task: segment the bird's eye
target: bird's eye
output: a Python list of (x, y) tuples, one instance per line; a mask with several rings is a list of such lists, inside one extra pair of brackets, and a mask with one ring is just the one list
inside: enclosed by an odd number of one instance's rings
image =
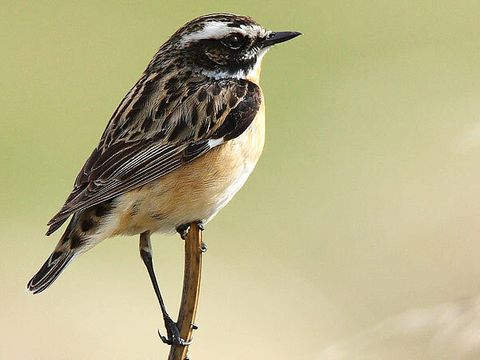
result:
[(244, 43), (244, 38), (242, 35), (238, 34), (233, 34), (223, 39), (223, 41), (222, 42), (227, 46), (232, 49), (237, 49), (241, 48)]

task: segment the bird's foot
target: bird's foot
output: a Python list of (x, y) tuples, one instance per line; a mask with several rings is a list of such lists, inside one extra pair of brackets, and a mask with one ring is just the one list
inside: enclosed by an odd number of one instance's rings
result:
[(165, 319), (165, 326), (167, 331), (167, 335), (166, 337), (162, 335), (161, 336), (160, 330), (158, 330), (158, 334), (160, 337), (163, 343), (170, 345), (181, 346), (186, 346), (191, 344), (191, 341), (186, 341), (182, 338), (181, 338), (177, 324), (170, 318), (166, 318), (168, 319)]
[(185, 240), (188, 233), (189, 227), (190, 229), (190, 224), (182, 224), (176, 228), (176, 230), (179, 234), (182, 239)]
[[(191, 223), (187, 223), (185, 224), (179, 225), (176, 229), (182, 239), (185, 240), (187, 236), (188, 232), (190, 228)], [(200, 230), (200, 231), (204, 231), (204, 226), (202, 222), (200, 221), (196, 221), (197, 225)], [(202, 252), (203, 250), (203, 245), (202, 247)]]

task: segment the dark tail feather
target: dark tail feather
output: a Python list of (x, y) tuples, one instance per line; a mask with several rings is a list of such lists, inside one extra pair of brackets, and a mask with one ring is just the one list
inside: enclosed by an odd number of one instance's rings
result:
[(68, 264), (74, 257), (75, 252), (71, 250), (67, 250), (65, 251), (54, 251), (46, 261), (39, 271), (33, 277), (27, 284), (27, 289), (34, 294), (39, 293), (46, 289), (53, 283)]

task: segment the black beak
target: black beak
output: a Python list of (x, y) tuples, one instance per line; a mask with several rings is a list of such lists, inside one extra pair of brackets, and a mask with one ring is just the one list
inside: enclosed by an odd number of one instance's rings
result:
[(286, 32), (271, 32), (265, 39), (261, 40), (260, 45), (265, 48), (273, 45), (276, 44), (290, 40), (300, 35), (303, 35), (299, 32), (292, 32), (288, 31)]

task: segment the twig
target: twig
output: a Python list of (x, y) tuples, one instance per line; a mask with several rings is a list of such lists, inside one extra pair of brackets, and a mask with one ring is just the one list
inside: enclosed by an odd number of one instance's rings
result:
[[(195, 327), (194, 323), (198, 304), (201, 277), (202, 257), (202, 233), (197, 223), (192, 223), (188, 231), (185, 241), (185, 259), (183, 289), (181, 303), (177, 324), (181, 338), (189, 342), (192, 338), (192, 333)], [(172, 345), (169, 354), (168, 360), (185, 360), (187, 357), (188, 345), (180, 346)]]

